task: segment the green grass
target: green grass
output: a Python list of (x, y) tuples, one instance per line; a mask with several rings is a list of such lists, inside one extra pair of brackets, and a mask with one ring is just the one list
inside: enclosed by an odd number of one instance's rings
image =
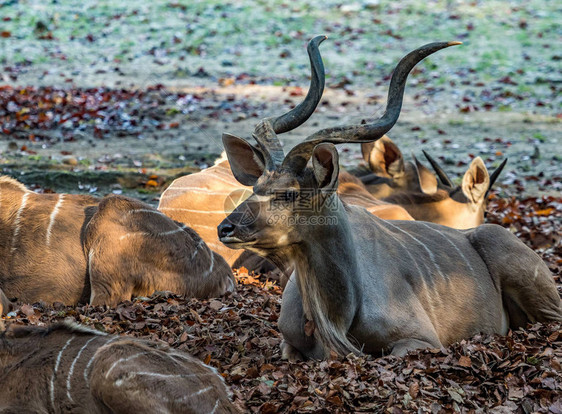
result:
[[(304, 46), (313, 35), (324, 33), (331, 37), (322, 47), (329, 76), (335, 80), (347, 75), (357, 87), (369, 85), (391, 71), (398, 59), (408, 51), (427, 42), (446, 40), (462, 40), (463, 46), (441, 52), (418, 66), (426, 72), (437, 72), (449, 80), (451, 72), (473, 70), (466, 78), (472, 82), (492, 82), (509, 73), (519, 85), (531, 85), (554, 82), (560, 68), (555, 45), (560, 40), (562, 13), (559, 1), (445, 1), (407, 0), (399, 2), (387, 0), (377, 2), (357, 0), (358, 11), (344, 12), (346, 3), (339, 0), (311, 1), (262, 0), (206, 1), (189, 0), (116, 2), (112, 0), (61, 0), (53, 4), (43, 0), (19, 0), (0, 7), (0, 14), (12, 19), (0, 22), (0, 30), (11, 32), (11, 38), (0, 38), (0, 64), (10, 66), (27, 62), (52, 69), (83, 70), (97, 66), (119, 66), (133, 77), (142, 69), (152, 70), (160, 79), (173, 79), (178, 67), (185, 73), (194, 72), (201, 66), (215, 78), (245, 72), (268, 83), (288, 79), (301, 83), (309, 76)], [(538, 89), (529, 88), (528, 93), (540, 95), (549, 89), (547, 84)], [(43, 33), (35, 29), (40, 21), (48, 28)], [(532, 78), (515, 72), (519, 69), (535, 74)], [(40, 40), (49, 31), (55, 40)], [(280, 53), (289, 50), (291, 55), (281, 59)], [(232, 66), (222, 66), (223, 61), (232, 62)]]

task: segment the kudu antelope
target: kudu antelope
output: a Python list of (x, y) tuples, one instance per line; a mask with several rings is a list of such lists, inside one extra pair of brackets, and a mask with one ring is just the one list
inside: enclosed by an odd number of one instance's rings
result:
[(505, 333), (509, 327), (532, 321), (562, 320), (560, 300), (553, 278), (541, 258), (503, 227), (485, 224), (466, 232), (431, 223), (412, 221), (385, 221), (358, 207), (344, 204), (337, 196), (338, 155), (334, 144), (350, 142), (374, 142), (391, 129), (399, 117), (407, 75), (417, 62), (437, 51), (459, 42), (428, 44), (410, 53), (399, 62), (391, 78), (386, 111), (378, 121), (363, 125), (339, 126), (318, 131), (284, 154), (276, 134), (302, 124), (312, 113), (312, 109), (291, 111), (289, 120), (286, 115), (260, 120), (253, 133), (257, 146), (230, 134), (223, 134), (223, 141), (233, 173), (243, 185), (253, 186), (253, 194), (233, 211), (218, 227), (219, 240), (231, 247), (251, 250), (279, 264), (293, 263), (296, 269), (283, 294), (279, 328), (283, 336), (283, 356), (290, 359), (304, 357), (325, 358), (331, 349), (339, 354), (366, 352), (376, 354), (388, 350), (395, 355), (404, 355), (408, 350), (424, 347), (439, 347), (480, 332)]
[(41, 300), (69, 304), (80, 302), (113, 305), (137, 295), (150, 295), (156, 290), (171, 290), (180, 294), (199, 297), (216, 296), (234, 288), (232, 272), (224, 260), (208, 248), (200, 237), (191, 229), (175, 222), (153, 208), (139, 201), (120, 196), (111, 196), (100, 200), (91, 196), (64, 194), (36, 194), (15, 180), (0, 176), (0, 289), (10, 298), (29, 303)]
[[(363, 183), (368, 192), (374, 197), (385, 203), (402, 207), (416, 220), (427, 221), (459, 229), (473, 228), (483, 223), (489, 191), (505, 165), (506, 159), (490, 176), (482, 160), (478, 157), (472, 161), (463, 178), (461, 186), (455, 186), (437, 162), (423, 150), (424, 154), (436, 171), (437, 177), (413, 156), (413, 162), (405, 162), (397, 145), (384, 135), (380, 140), (373, 143), (365, 143), (361, 145), (364, 158), (371, 172), (366, 174), (360, 169), (354, 172), (359, 177), (351, 178), (347, 173), (346, 179)], [(341, 198), (342, 190), (338, 189)], [(342, 176), (340, 172), (340, 188)]]
[[(241, 184), (234, 176), (228, 160), (219, 160), (215, 165), (200, 172), (178, 178), (164, 191), (160, 199), (158, 209), (174, 220), (186, 224), (195, 230), (213, 251), (217, 252), (234, 268), (243, 266), (253, 271), (260, 272), (272, 270), (273, 266), (264, 259), (257, 260), (254, 254), (229, 248), (219, 241), (216, 230), (217, 226), (223, 221), (230, 212), (228, 206), (235, 207), (252, 193), (252, 187)], [(341, 197), (348, 203), (365, 207), (372, 213), (384, 219), (413, 220), (404, 208), (377, 200), (367, 192), (360, 182), (347, 174), (340, 182)], [(311, 67), (311, 81), (309, 91), (304, 101), (293, 111), (314, 111), (324, 88), (324, 69), (321, 64), (318, 47), (322, 39), (309, 43), (308, 51)], [(283, 129), (277, 133), (286, 132), (296, 127), (290, 124), (291, 114), (285, 117)]]
[(173, 350), (164, 344), (106, 334), (73, 324), (59, 323), (46, 328), (10, 326), (0, 337), (0, 413), (119, 413), (123, 414), (158, 413), (233, 413), (238, 412), (228, 398), (228, 392), (223, 380), (214, 370), (190, 355)]

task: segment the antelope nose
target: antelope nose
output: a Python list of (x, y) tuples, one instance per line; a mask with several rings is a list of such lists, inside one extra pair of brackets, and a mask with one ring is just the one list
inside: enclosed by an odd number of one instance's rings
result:
[(222, 222), (218, 227), (218, 234), (219, 238), (221, 238), (231, 236), (235, 229), (235, 228), (234, 224), (227, 222)]

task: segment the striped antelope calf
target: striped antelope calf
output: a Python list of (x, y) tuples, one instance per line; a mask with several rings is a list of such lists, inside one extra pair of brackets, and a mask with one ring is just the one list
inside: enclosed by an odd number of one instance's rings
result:
[(221, 295), (234, 287), (232, 272), (224, 260), (217, 254), (211, 251), (193, 230), (177, 223), (151, 207), (139, 201), (120, 196), (112, 196), (100, 200), (91, 196), (64, 194), (36, 194), (15, 180), (0, 176), (0, 287), (7, 297), (30, 303), (41, 300), (68, 304), (83, 303), (115, 305), (120, 301), (139, 295), (150, 295), (156, 290), (169, 290), (189, 296), (204, 297)]
[[(413, 156), (415, 162), (405, 162), (397, 145), (384, 135), (378, 142), (362, 144), (362, 154), (372, 173), (365, 174), (362, 170), (356, 173), (362, 174), (354, 181), (363, 183), (367, 191), (374, 197), (383, 202), (402, 207), (416, 220), (427, 221), (459, 229), (473, 228), (483, 223), (487, 203), (488, 193), (506, 164), (506, 159), (490, 176), (480, 156), (474, 159), (464, 175), (461, 186), (455, 186), (440, 166), (424, 150), (424, 154), (436, 171), (437, 177)], [(343, 199), (341, 190), (337, 189)], [(342, 175), (340, 172), (340, 188)]]
[[(270, 270), (272, 265), (242, 251), (230, 249), (219, 241), (216, 229), (229, 213), (228, 205), (235, 207), (252, 193), (252, 186), (244, 186), (233, 175), (228, 160), (219, 160), (214, 166), (197, 173), (184, 176), (177, 179), (165, 190), (161, 197), (158, 209), (174, 220), (192, 227), (205, 241), (212, 250), (220, 254), (234, 268), (242, 266), (258, 272)], [(309, 91), (303, 102), (292, 111), (277, 119), (277, 133), (287, 132), (301, 125), (314, 111), (321, 97), (325, 82), (323, 68), (318, 48), (324, 38), (320, 37), (309, 43), (308, 50), (311, 67), (311, 82)], [(340, 183), (341, 196), (346, 202), (363, 206), (380, 218), (412, 220), (412, 218), (404, 208), (377, 200), (349, 176), (347, 181)], [(298, 118), (294, 116), (297, 112), (301, 113)]]
[[(410, 349), (443, 346), (478, 333), (505, 333), (510, 326), (520, 326), (528, 321), (562, 321), (562, 309), (553, 278), (541, 258), (504, 228), (494, 225), (483, 225), (471, 230), (458, 230), (437, 224), (415, 221), (388, 221), (379, 219), (362, 208), (343, 204), (336, 193), (339, 171), (338, 154), (334, 144), (350, 142), (358, 143), (376, 141), (392, 128), (400, 113), (407, 75), (417, 62), (437, 51), (459, 42), (428, 44), (410, 53), (400, 61), (392, 75), (385, 114), (377, 121), (370, 124), (332, 127), (318, 131), (284, 154), (276, 134), (280, 132), (276, 119), (263, 119), (254, 130), (257, 146), (230, 134), (223, 134), (223, 140), (233, 173), (243, 185), (253, 185), (253, 194), (233, 211), (217, 228), (221, 241), (230, 247), (251, 250), (281, 265), (293, 262), (296, 270), (284, 291), (278, 324), (283, 337), (283, 356), (290, 359), (328, 357), (330, 349), (342, 355), (363, 352), (374, 354), (389, 351), (395, 355), (403, 355)], [(293, 113), (294, 118), (309, 117), (307, 113)], [(255, 217), (254, 221), (243, 221), (247, 216)], [(278, 218), (273, 223), (270, 219), (274, 212)]]
[(0, 412), (5, 413), (129, 413), (133, 414), (150, 413), (233, 413), (237, 412), (228, 397), (228, 391), (221, 376), (213, 369), (190, 355), (173, 350), (166, 345), (122, 336), (109, 335), (74, 324), (58, 323), (47, 328), (11, 326), (9, 330), (0, 334), (0, 372), (6, 373), (0, 377)]

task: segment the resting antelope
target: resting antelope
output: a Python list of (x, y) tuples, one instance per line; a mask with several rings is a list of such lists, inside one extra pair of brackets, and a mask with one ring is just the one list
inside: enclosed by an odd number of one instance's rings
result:
[(217, 254), (211, 251), (193, 230), (175, 222), (151, 207), (139, 201), (120, 196), (112, 196), (100, 200), (91, 196), (64, 194), (36, 194), (9, 177), (0, 177), (0, 287), (7, 297), (30, 303), (41, 300), (69, 304), (88, 302), (95, 305), (103, 304), (112, 305), (137, 295), (150, 295), (156, 290), (171, 290), (180, 294), (199, 297), (216, 296), (234, 288), (232, 272), (224, 260)]
[[(223, 141), (234, 176), (244, 185), (253, 186), (253, 194), (233, 211), (218, 227), (219, 239), (230, 247), (251, 250), (281, 266), (285, 263), (293, 263), (296, 269), (284, 291), (278, 324), (283, 337), (283, 356), (290, 359), (304, 357), (325, 359), (331, 349), (339, 354), (366, 352), (376, 354), (389, 350), (393, 355), (404, 355), (408, 350), (424, 347), (439, 347), (480, 332), (505, 334), (509, 326), (519, 326), (527, 321), (562, 321), (560, 300), (553, 278), (541, 258), (504, 228), (494, 225), (483, 225), (471, 230), (462, 231), (431, 223), (412, 221), (385, 221), (356, 206), (345, 205), (337, 196), (338, 174), (338, 154), (334, 144), (350, 142), (363, 143), (377, 140), (392, 128), (399, 117), (407, 75), (416, 63), (432, 53), (459, 42), (428, 44), (410, 53), (399, 62), (391, 78), (386, 111), (378, 121), (366, 125), (341, 126), (319, 130), (285, 154), (276, 135), (302, 124), (313, 111), (296, 109), (277, 118), (267, 118), (258, 123), (253, 133), (257, 146), (231, 134), (223, 133)], [(310, 42), (314, 47), (322, 38), (315, 38)]]
[(16, 327), (12, 324), (9, 330), (0, 335), (0, 373), (0, 412), (5, 413), (133, 413), (233, 413), (237, 412), (228, 397), (227, 389), (221, 376), (215, 371), (190, 355), (170, 349), (168, 345), (119, 336), (109, 335), (74, 324), (60, 323), (47, 328), (35, 327)]
[[(239, 250), (232, 250), (219, 241), (216, 231), (217, 227), (230, 211), (229, 207), (233, 208), (252, 193), (251, 187), (242, 185), (233, 175), (228, 160), (219, 160), (215, 165), (200, 172), (178, 178), (164, 191), (160, 199), (158, 209), (174, 220), (188, 225), (198, 233), (213, 251), (218, 252), (234, 269), (241, 266), (260, 272), (271, 270), (273, 266), (263, 259), (256, 261), (255, 256)], [(363, 206), (380, 218), (391, 219), (413, 220), (404, 208), (377, 200), (369, 194), (361, 184), (351, 179), (340, 183), (341, 196), (349, 203)], [(317, 46), (311, 43), (308, 48), (312, 73), (309, 91), (304, 101), (298, 108), (312, 113), (321, 97), (324, 86), (324, 70), (320, 63), (320, 57)], [(287, 131), (291, 129), (287, 124)]]
[[(184, 176), (174, 180), (161, 196), (158, 209), (169, 217), (194, 229), (202, 238), (212, 250), (220, 254), (234, 269), (241, 266), (260, 272), (270, 270), (272, 265), (265, 260), (252, 260), (252, 256), (239, 250), (233, 250), (220, 243), (217, 235), (216, 228), (229, 213), (229, 204), (233, 208), (251, 194), (251, 187), (241, 185), (232, 174), (229, 161), (223, 161), (200, 172)], [(358, 179), (342, 171), (341, 177), (345, 179), (339, 183), (338, 192), (345, 201), (350, 204), (363, 206), (372, 213), (384, 219), (414, 220), (403, 207), (375, 199)]]
[[(490, 176), (480, 156), (474, 159), (464, 175), (461, 186), (455, 186), (436, 161), (423, 151), (435, 170), (440, 180), (413, 156), (415, 162), (404, 162), (400, 149), (386, 135), (374, 143), (365, 143), (361, 145), (364, 158), (372, 172), (367, 174), (361, 171), (358, 178), (350, 177), (347, 172), (344, 179), (363, 183), (370, 194), (381, 201), (404, 208), (415, 220), (428, 221), (459, 229), (473, 228), (483, 223), (487, 202), (488, 193), (505, 165), (506, 159)], [(338, 188), (341, 197), (343, 192)], [(340, 172), (340, 188), (342, 176)]]

